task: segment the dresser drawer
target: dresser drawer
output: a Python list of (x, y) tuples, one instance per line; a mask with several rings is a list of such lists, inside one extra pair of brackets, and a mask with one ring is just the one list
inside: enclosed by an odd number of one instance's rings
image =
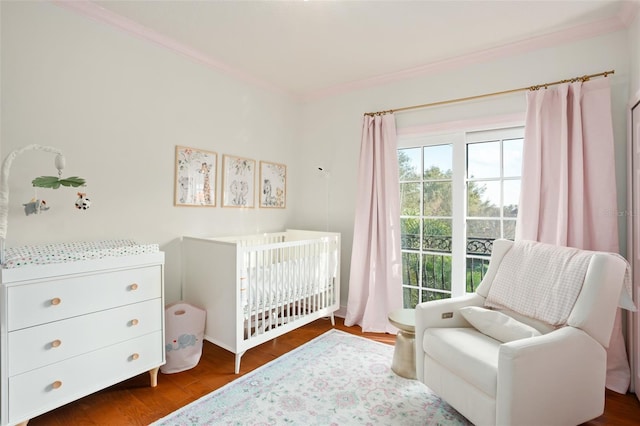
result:
[(94, 274), (83, 275), (13, 286), (7, 289), (7, 301), (8, 331), (11, 331), (124, 305), (161, 297), (162, 289), (161, 266), (146, 267)]
[(162, 329), (162, 312), (161, 299), (151, 300), (82, 316), (10, 332), (8, 336), (8, 366), (9, 376), (12, 376), (89, 352)]
[(159, 366), (163, 363), (162, 331), (158, 331), (147, 335), (38, 369), (9, 378), (8, 393), (9, 397), (8, 412), (9, 422), (16, 422), (28, 419), (121, 381)]

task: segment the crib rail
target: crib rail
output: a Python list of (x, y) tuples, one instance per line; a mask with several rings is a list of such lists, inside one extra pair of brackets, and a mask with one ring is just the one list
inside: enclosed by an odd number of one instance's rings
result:
[(242, 310), (244, 314), (244, 325), (243, 336), (244, 340), (250, 340), (270, 331), (289, 324), (332, 306), (339, 300), (336, 287), (336, 279), (338, 260), (338, 239), (326, 237), (320, 240), (303, 240), (292, 242), (258, 245), (243, 245), (240, 251), (241, 266), (239, 272)]

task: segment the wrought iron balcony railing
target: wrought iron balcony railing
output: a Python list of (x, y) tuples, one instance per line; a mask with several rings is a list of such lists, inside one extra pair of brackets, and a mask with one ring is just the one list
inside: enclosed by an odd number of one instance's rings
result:
[[(451, 283), (450, 257), (446, 256), (452, 252), (452, 240), (450, 236), (423, 236), (422, 240), (423, 248), (422, 263), (418, 262), (417, 254), (411, 251), (420, 251), (420, 234), (403, 234), (402, 239), (402, 249), (407, 253), (403, 257), (403, 287), (405, 287), (405, 303), (413, 306), (421, 300), (425, 301), (434, 298), (450, 297)], [(492, 251), (494, 238), (476, 237), (468, 237), (466, 243), (466, 250), (465, 283), (467, 292), (474, 292), (477, 288), (484, 276), (488, 267), (490, 255)]]
[[(440, 253), (451, 253), (452, 249), (452, 238), (448, 236), (427, 235), (422, 237), (423, 250)], [(490, 256), (495, 238), (472, 237), (468, 237), (466, 243), (466, 255), (473, 255)], [(401, 237), (401, 245), (402, 249), (413, 250), (419, 250), (421, 238), (420, 234), (403, 234)]]

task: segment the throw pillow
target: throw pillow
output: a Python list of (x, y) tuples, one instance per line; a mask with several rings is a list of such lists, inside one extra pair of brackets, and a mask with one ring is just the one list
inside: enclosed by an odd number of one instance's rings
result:
[(480, 332), (499, 341), (504, 343), (524, 338), (532, 337), (542, 335), (539, 331), (528, 325), (520, 322), (500, 312), (476, 306), (463, 307), (459, 310), (465, 319), (475, 328)]

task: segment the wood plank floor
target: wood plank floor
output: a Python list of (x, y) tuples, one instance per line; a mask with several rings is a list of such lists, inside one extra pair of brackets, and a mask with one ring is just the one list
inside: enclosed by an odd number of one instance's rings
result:
[[(64, 426), (97, 425), (106, 426), (146, 425), (165, 416), (183, 406), (239, 377), (233, 373), (234, 355), (205, 341), (202, 358), (196, 367), (184, 372), (167, 375), (159, 373), (157, 388), (150, 388), (148, 374), (141, 375), (30, 420), (29, 426), (48, 425)], [(329, 320), (321, 319), (248, 351), (242, 358), (240, 375), (245, 374), (318, 336), (331, 328)], [(627, 426), (640, 424), (640, 403), (633, 394), (621, 395), (607, 390), (605, 411), (604, 415), (584, 425), (591, 426), (607, 425)], [(345, 327), (342, 318), (337, 318), (336, 328), (351, 333), (392, 345), (395, 337), (387, 334), (363, 333), (360, 327)]]

